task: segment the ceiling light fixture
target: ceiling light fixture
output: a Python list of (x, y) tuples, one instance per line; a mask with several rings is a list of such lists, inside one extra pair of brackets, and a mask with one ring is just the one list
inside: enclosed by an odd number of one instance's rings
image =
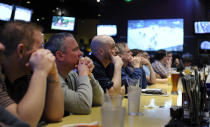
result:
[(123, 0), (126, 2), (131, 2), (133, 0)]

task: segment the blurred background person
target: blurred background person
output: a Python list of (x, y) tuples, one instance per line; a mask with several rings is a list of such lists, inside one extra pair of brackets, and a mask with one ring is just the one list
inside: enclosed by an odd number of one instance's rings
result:
[(150, 62), (150, 57), (148, 53), (138, 49), (133, 49), (131, 50), (132, 54), (133, 57), (138, 56), (140, 57), (140, 67), (142, 67), (146, 75), (146, 79), (149, 84), (157, 83), (156, 82), (156, 78), (155, 73)]
[(180, 55), (176, 54), (178, 55), (174, 55), (172, 62), (172, 67), (177, 69), (178, 72), (179, 70), (179, 72), (183, 70), (184, 68), (183, 62), (181, 58), (180, 59)]
[(152, 63), (152, 66), (155, 72), (162, 78), (166, 78), (168, 77), (170, 73), (171, 65), (168, 64), (172, 64), (171, 63), (168, 58), (167, 53), (165, 50), (160, 50), (156, 52), (155, 55), (154, 59), (156, 60)]
[(171, 51), (167, 51), (167, 59), (168, 57), (167, 63), (168, 69), (171, 70), (172, 63), (173, 55)]
[(192, 63), (193, 59), (193, 58), (192, 54), (188, 53), (186, 53), (182, 55), (182, 59), (184, 67), (185, 68), (186, 67), (190, 67)]
[(160, 76), (154, 72), (153, 68), (150, 62), (150, 56), (147, 52), (140, 50), (136, 49), (132, 49), (133, 56), (138, 55), (142, 56), (142, 61), (145, 61), (145, 59), (148, 60), (149, 64), (148, 65), (144, 64), (142, 66), (146, 74), (146, 78), (148, 83), (152, 84), (157, 83), (168, 83), (168, 78), (160, 78)]

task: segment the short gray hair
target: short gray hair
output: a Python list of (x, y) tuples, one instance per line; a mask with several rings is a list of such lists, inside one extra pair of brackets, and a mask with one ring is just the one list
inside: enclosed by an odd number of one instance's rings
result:
[(46, 50), (47, 49), (49, 49), (55, 56), (56, 51), (61, 51), (65, 50), (63, 46), (64, 44), (64, 40), (66, 37), (70, 37), (74, 38), (72, 34), (71, 33), (61, 32), (63, 33), (58, 33), (53, 35), (48, 41), (49, 42), (46, 42), (44, 46)]
[(118, 53), (116, 54), (122, 54), (123, 53), (125, 48), (127, 44), (126, 42), (118, 42), (120, 43), (116, 43), (116, 48), (118, 49)]

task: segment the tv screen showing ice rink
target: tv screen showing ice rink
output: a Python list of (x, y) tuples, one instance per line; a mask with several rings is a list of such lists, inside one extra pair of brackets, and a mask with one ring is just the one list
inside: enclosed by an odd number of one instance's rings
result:
[(183, 19), (153, 19), (151, 20), (128, 20), (128, 26), (127, 39), (128, 47), (131, 49), (140, 49), (146, 51), (156, 51), (160, 49), (164, 49), (168, 51), (182, 51), (183, 49), (184, 32), (183, 27)]

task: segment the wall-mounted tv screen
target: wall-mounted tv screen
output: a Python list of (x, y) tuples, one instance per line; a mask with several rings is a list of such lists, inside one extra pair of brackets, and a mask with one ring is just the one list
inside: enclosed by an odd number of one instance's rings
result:
[(13, 8), (13, 6), (11, 5), (6, 4), (2, 3), (0, 3), (0, 20), (7, 21), (9, 21), (10, 20)]
[(197, 34), (206, 34), (210, 33), (210, 21), (197, 21), (195, 22), (194, 23), (194, 32)]
[(148, 19), (146, 20), (128, 20), (128, 21), (127, 42), (130, 49), (140, 49), (146, 51), (156, 51), (162, 49), (164, 49), (168, 51), (182, 51), (183, 49), (184, 32), (183, 23), (183, 19)]
[(16, 6), (14, 17), (14, 20), (18, 20), (29, 21), (27, 22), (31, 21), (32, 14), (32, 10), (27, 8), (19, 7), (21, 6)]
[(61, 30), (70, 31), (74, 31), (75, 23), (75, 17), (58, 16), (53, 16), (51, 25), (51, 29), (56, 30)]
[(198, 39), (199, 43), (198, 42), (199, 46), (199, 53), (202, 54), (210, 54), (210, 39), (206, 38), (202, 38), (204, 39)]
[(117, 34), (117, 25), (97, 25), (97, 35), (101, 35), (116, 36)]

